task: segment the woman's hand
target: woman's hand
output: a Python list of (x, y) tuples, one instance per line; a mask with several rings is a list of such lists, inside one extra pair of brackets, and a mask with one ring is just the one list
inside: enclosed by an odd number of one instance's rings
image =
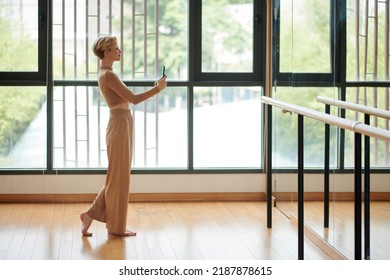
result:
[(167, 85), (167, 80), (166, 82), (167, 76), (165, 76), (161, 78), (155, 82), (155, 87), (156, 85), (159, 89), (159, 91), (161, 91), (165, 89), (166, 89)]

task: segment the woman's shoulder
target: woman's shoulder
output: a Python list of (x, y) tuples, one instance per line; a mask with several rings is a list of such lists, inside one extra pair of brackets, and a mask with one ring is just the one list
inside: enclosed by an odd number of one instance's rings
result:
[(99, 78), (101, 79), (110, 80), (119, 80), (119, 79), (118, 75), (111, 70), (105, 70), (105, 71), (101, 73)]
[(116, 74), (112, 71), (114, 70), (105, 69), (104, 70), (100, 70), (101, 75), (108, 76), (116, 76)]

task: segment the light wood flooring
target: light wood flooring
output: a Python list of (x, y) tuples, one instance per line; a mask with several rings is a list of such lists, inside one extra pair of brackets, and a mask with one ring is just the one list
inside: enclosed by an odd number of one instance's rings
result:
[[(34, 203), (20, 204), (6, 203), (0, 204), (0, 260), (28, 260), (32, 259), (43, 260), (98, 260), (102, 259), (175, 260), (225, 260), (234, 259), (243, 260), (247, 259), (284, 260), (297, 259), (297, 229), (278, 208), (273, 208), (273, 229), (266, 228), (266, 202), (158, 202), (140, 203), (129, 203), (128, 216), (128, 228), (137, 232), (137, 237), (120, 238), (108, 235), (104, 224), (97, 222), (92, 223), (93, 237), (81, 237), (79, 213), (87, 209), (90, 203)], [(305, 238), (305, 260), (327, 260), (328, 256), (309, 240)]]
[[(324, 218), (323, 202), (304, 202), (304, 214), (305, 224), (311, 228), (317, 235), (321, 237), (334, 247), (339, 252), (348, 259), (354, 259), (354, 202), (330, 201), (329, 216), (329, 228), (324, 228)], [(390, 202), (380, 201), (371, 201), (370, 206), (370, 260), (390, 260)], [(277, 207), (288, 216), (292, 213), (296, 215), (297, 211), (297, 202), (278, 202)], [(362, 203), (362, 256), (364, 259), (364, 206)]]

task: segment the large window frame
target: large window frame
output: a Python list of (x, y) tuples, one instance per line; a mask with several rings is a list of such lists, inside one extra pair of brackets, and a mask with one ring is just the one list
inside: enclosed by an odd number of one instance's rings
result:
[[(46, 87), (46, 101), (48, 102), (50, 96), (49, 91), (50, 93), (50, 65), (49, 67), (50, 59), (49, 53), (50, 49), (49, 44), (50, 44), (49, 37), (50, 31), (49, 27), (50, 17), (50, 1), (37, 1), (38, 9), (38, 20), (37, 24), (38, 28), (38, 71), (0, 71), (0, 87), (16, 87), (14, 88), (22, 87), (26, 88), (33, 87)], [(51, 121), (50, 120), (50, 104), (47, 102), (46, 111), (46, 135), (44, 136), (46, 139), (46, 158), (41, 160), (46, 161), (46, 168), (8, 168), (0, 170), (0, 174), (39, 174), (46, 173), (50, 164), (50, 151), (50, 140), (49, 129)], [(13, 105), (18, 107), (18, 103)]]
[[(247, 87), (263, 87), (265, 65), (261, 62), (265, 56), (264, 49), (260, 42), (265, 42), (265, 20), (259, 20), (265, 18), (265, 13), (266, 1), (253, 1), (253, 15), (256, 20), (253, 24), (253, 71), (249, 73), (207, 73), (198, 76), (196, 70), (202, 67), (197, 52), (200, 33), (198, 33), (202, 15), (200, 7), (201, 1), (188, 0), (188, 26), (189, 30), (188, 37), (188, 80), (173, 80), (169, 81), (169, 87), (186, 87), (188, 95), (187, 122), (188, 159), (187, 168), (181, 169), (166, 169), (158, 168), (132, 169), (132, 173), (143, 174), (175, 174), (198, 173), (258, 173), (262, 170), (258, 168), (212, 168), (198, 169), (194, 168), (193, 159), (193, 121), (194, 117), (193, 113), (194, 107), (193, 100), (195, 87), (219, 87), (224, 86)], [(97, 81), (93, 80), (60, 79), (56, 79), (53, 74), (53, 31), (53, 0), (39, 1), (41, 6), (42, 2), (48, 11), (47, 17), (41, 13), (41, 19), (48, 19), (43, 22), (45, 32), (40, 32), (40, 40), (46, 44), (43, 48), (40, 47), (40, 55), (45, 57), (45, 63), (39, 69), (44, 71), (44, 80), (38, 82), (47, 86), (47, 156), (46, 160), (47, 168), (44, 170), (13, 170), (9, 169), (5, 170), (0, 170), (0, 174), (42, 174), (43, 171), (46, 174), (105, 174), (106, 168), (75, 168), (58, 169), (54, 168), (54, 154), (53, 150), (54, 142), (54, 138), (53, 117), (55, 113), (53, 103), (55, 87), (75, 87), (79, 86), (88, 87), (98, 87)], [(152, 81), (148, 80), (124, 80), (125, 84), (130, 87), (150, 87)], [(23, 76), (22, 74), (10, 73), (10, 75), (4, 83), (0, 81), (1, 84), (9, 83)], [(91, 43), (90, 38), (88, 38), (89, 45)]]
[[(179, 170), (165, 169), (138, 169), (131, 172), (141, 174), (175, 174), (198, 173), (257, 173), (262, 172), (262, 168), (244, 169), (228, 169), (224, 168), (212, 169), (195, 169), (193, 165), (194, 144), (193, 140), (194, 104), (194, 87), (220, 87), (224, 86), (247, 87), (264, 87), (265, 79), (265, 46), (266, 22), (265, 17), (266, 1), (254, 1), (254, 20), (253, 71), (249, 73), (202, 73), (201, 43), (202, 1), (194, 0), (189, 0), (188, 69), (188, 81), (170, 81), (169, 87), (187, 87), (188, 91), (188, 164), (186, 169)], [(352, 87), (390, 87), (390, 81), (346, 81), (346, 1), (331, 0), (331, 24), (328, 28), (331, 32), (332, 55), (332, 73), (288, 73), (280, 72), (278, 47), (280, 36), (280, 22), (278, 18), (280, 4), (280, 0), (273, 0), (273, 51), (272, 55), (273, 87), (287, 86), (302, 87), (337, 87), (339, 99), (345, 100), (347, 88)], [(60, 173), (65, 174), (104, 174), (106, 169), (53, 169), (53, 129), (52, 125), (53, 107), (53, 87), (58, 86), (97, 86), (97, 81), (53, 80), (52, 47), (53, 28), (52, 23), (52, 0), (46, 1), (39, 1), (39, 17), (40, 21), (39, 38), (39, 71), (35, 73), (27, 72), (1, 72), (0, 86), (33, 85), (47, 85), (47, 167), (44, 172), (50, 174)], [(343, 130), (339, 136), (339, 160), (336, 172), (353, 172), (344, 166), (344, 149), (345, 143)], [(43, 170), (0, 170), (0, 174), (41, 174)], [(150, 81), (125, 81), (126, 85), (134, 87), (150, 86)], [(339, 116), (345, 117), (345, 112), (340, 110)], [(372, 172), (383, 172), (383, 169), (377, 169)], [(337, 22), (337, 26), (332, 23)]]
[[(331, 33), (330, 39), (332, 71), (329, 73), (308, 73), (286, 72), (281, 72), (279, 67), (280, 57), (279, 47), (280, 43), (280, 4), (281, 0), (274, 0), (273, 37), (273, 76), (272, 84), (274, 88), (281, 87), (335, 87), (338, 89), (336, 98), (343, 101), (347, 101), (347, 90), (350, 88), (363, 88), (368, 87), (379, 88), (390, 87), (390, 81), (384, 81), (380, 80), (372, 81), (358, 81), (348, 80), (346, 76), (347, 68), (347, 1), (342, 1), (330, 0), (331, 11), (330, 24), (329, 29)], [(338, 151), (337, 166), (333, 171), (337, 173), (353, 173), (353, 167), (345, 165), (345, 154), (346, 138), (344, 130), (340, 130), (338, 137)], [(388, 172), (388, 168), (371, 168), (372, 173), (384, 173)], [(338, 112), (338, 116), (342, 118), (346, 118), (346, 110), (341, 108)], [(308, 169), (308, 172), (318, 173), (318, 170), (312, 170)], [(275, 172), (282, 170), (276, 167)], [(287, 169), (282, 169), (283, 173)]]

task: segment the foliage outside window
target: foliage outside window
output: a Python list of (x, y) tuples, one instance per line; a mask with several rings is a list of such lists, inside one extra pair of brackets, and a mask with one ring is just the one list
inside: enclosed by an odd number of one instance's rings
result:
[(253, 11), (253, 0), (216, 0), (202, 0), (202, 72), (252, 72), (253, 70)]
[[(85, 83), (96, 80), (98, 61), (91, 51), (92, 41), (100, 35), (112, 34), (118, 37), (123, 53), (123, 60), (115, 65), (115, 71), (135, 90), (143, 90), (161, 75), (161, 66), (165, 64), (170, 81), (176, 84), (170, 86), (166, 93), (142, 105), (131, 107), (138, 123), (135, 142), (140, 151), (135, 157), (135, 168), (188, 168), (188, 110), (190, 102), (194, 104), (193, 124), (194, 168), (258, 168), (261, 161), (256, 157), (244, 159), (242, 165), (227, 160), (222, 161), (216, 157), (203, 160), (201, 155), (212, 147), (227, 149), (213, 141), (219, 137), (222, 142), (231, 131), (226, 126), (214, 139), (207, 132), (206, 126), (201, 126), (205, 112), (209, 112), (210, 122), (222, 129), (225, 124), (220, 118), (225, 112), (221, 109), (234, 105), (233, 111), (246, 102), (236, 97), (256, 87), (243, 87), (240, 83), (230, 88), (212, 84), (205, 86), (191, 81), (189, 65), (189, 1), (177, 0), (141, 1), (119, 0), (107, 1), (107, 5), (98, 5), (99, 1), (71, 1), (53, 0), (53, 72), (54, 76), (53, 103), (54, 112), (53, 121), (53, 168), (99, 168), (105, 166), (104, 117), (107, 109), (97, 88)], [(389, 47), (388, 40), (389, 28), (386, 23), (390, 13), (383, 2), (346, 0), (347, 34), (346, 41), (347, 59), (346, 70), (346, 81), (338, 88), (346, 91), (346, 100), (353, 102), (389, 110), (389, 94), (387, 85), (380, 87), (348, 84), (356, 82), (387, 82), (389, 77)], [(333, 34), (331, 21), (335, 6), (331, 5), (332, 1), (286, 0), (277, 1), (280, 11), (279, 38), (279, 73), (328, 73), (332, 71), (332, 55), (338, 51), (332, 43)], [(256, 63), (251, 50), (253, 35), (253, 13), (249, 12), (255, 1), (221, 0), (216, 1), (202, 0), (202, 7), (202, 71), (208, 73), (251, 72)], [(0, 120), (0, 162), (4, 168), (16, 167), (32, 168), (45, 166), (46, 159), (44, 151), (38, 164), (25, 161), (19, 165), (12, 160), (15, 149), (34, 123), (43, 123), (39, 117), (46, 112), (46, 100), (45, 87), (1, 85)], [(3, 51), (0, 55), (0, 71), (37, 71), (37, 33), (28, 22), (32, 21), (37, 25), (38, 10), (32, 12), (38, 1), (24, 0), (21, 8), (11, 1), (0, 1), (0, 22), (4, 39), (0, 41), (0, 46)], [(328, 81), (327, 87), (310, 87), (320, 81), (307, 76), (309, 80), (301, 81), (300, 87), (288, 88), (276, 86), (273, 97), (323, 111), (323, 105), (316, 104), (315, 97), (319, 95), (338, 98), (335, 81)], [(277, 150), (282, 155), (295, 152), (289, 140), (295, 131), (295, 121), (284, 122), (285, 115), (275, 113)], [(322, 159), (318, 152), (322, 146), (322, 133), (310, 132), (323, 130), (316, 124), (308, 122), (306, 126), (308, 153), (306, 151), (308, 165), (315, 168), (322, 166)], [(178, 132), (172, 142), (183, 156), (174, 161), (168, 161), (168, 149), (161, 142), (169, 143), (169, 125), (163, 122), (164, 116), (177, 114), (172, 123)], [(388, 144), (373, 141), (373, 166), (388, 167)], [(345, 145), (346, 167), (351, 166), (351, 137), (346, 135)], [(250, 139), (258, 139), (260, 132), (245, 130), (241, 132)], [(101, 130), (93, 145), (86, 141), (99, 126)], [(373, 119), (371, 124), (387, 129), (388, 121)], [(276, 167), (290, 167), (296, 164), (276, 159)], [(253, 122), (248, 116), (236, 114), (242, 123)], [(41, 127), (39, 136), (43, 144), (46, 139), (46, 129)], [(260, 89), (247, 100), (257, 101)], [(347, 113), (346, 118), (361, 119), (357, 114)], [(18, 104), (22, 111), (17, 113), (11, 104)], [(7, 55), (11, 49), (20, 55), (14, 56)], [(229, 61), (219, 61), (216, 52)], [(260, 145), (252, 144), (254, 152)], [(16, 17), (21, 17), (22, 21), (12, 21)], [(259, 126), (259, 118), (252, 125)], [(57, 84), (64, 81), (68, 84), (64, 86)], [(231, 105), (230, 96), (235, 96)], [(246, 18), (237, 15), (248, 14)], [(218, 130), (211, 130), (211, 135)]]
[(46, 96), (44, 87), (0, 87), (0, 168), (45, 168), (46, 160)]
[(279, 72), (308, 73), (329, 73), (332, 71), (331, 56), (331, 39), (330, 0), (324, 1), (300, 0), (280, 0), (280, 27), (278, 31), (280, 34), (279, 59)]
[(0, 72), (11, 71), (38, 71), (38, 12), (37, 1), (30, 0), (26, 0), (19, 2), (14, 1), (12, 5), (9, 1), (2, 0), (0, 3), (0, 24), (1, 28), (0, 49)]
[(91, 51), (92, 42), (98, 37), (109, 34), (117, 36), (122, 53), (122, 62), (114, 64), (114, 70), (125, 80), (154, 80), (161, 76), (161, 66), (165, 65), (170, 80), (188, 80), (188, 1), (178, 0), (143, 1), (113, 0), (110, 5), (98, 5), (98, 1), (80, 1), (76, 3), (69, 1), (53, 0), (54, 9), (53, 26), (54, 33), (53, 45), (54, 79), (96, 80), (98, 60)]
[[(17, 169), (24, 168), (46, 168), (46, 90), (44, 87), (22, 86), (0, 86), (0, 168), (13, 168)], [(20, 72), (34, 72), (38, 71), (38, 1), (26, 0), (21, 1), (0, 1), (0, 24), (1, 28), (0, 39), (0, 72), (12, 72), (16, 74)], [(27, 79), (30, 77), (26, 76), (23, 78)]]
[[(389, 110), (386, 109), (388, 97), (388, 88), (380, 88), (362, 87), (360, 88), (349, 88), (347, 91), (347, 102), (355, 103), (359, 103), (358, 96), (365, 96), (365, 105), (370, 107), (377, 108), (384, 110)], [(389, 143), (382, 140), (371, 138), (370, 141), (370, 165), (373, 167), (383, 168), (389, 166)], [(354, 145), (354, 137), (353, 133), (346, 133), (345, 156), (345, 166), (348, 168), (353, 168), (354, 164), (354, 157), (353, 159), (354, 151), (353, 149)], [(371, 116), (370, 119), (370, 125), (381, 128), (382, 129), (389, 130), (389, 121), (382, 118)], [(364, 123), (364, 114), (346, 111), (346, 118)]]
[[(297, 164), (297, 133), (298, 129), (297, 114), (292, 114), (284, 113), (280, 110), (274, 110), (273, 127), (274, 127), (273, 134), (273, 150), (274, 161), (273, 165), (279, 168), (296, 168)], [(323, 123), (309, 118), (304, 118), (304, 140), (305, 150), (304, 157), (305, 167), (312, 168), (322, 168), (324, 165), (324, 143), (325, 132)], [(290, 103), (295, 104), (319, 111), (324, 112), (324, 105), (316, 101), (316, 96), (322, 96), (330, 98), (337, 98), (337, 90), (334, 88), (316, 88), (305, 87), (293, 88), (286, 87), (279, 88), (274, 93), (274, 98)], [(331, 154), (330, 163), (332, 167), (337, 167), (337, 153), (338, 149), (337, 142), (337, 130), (333, 128), (331, 130), (330, 144)], [(332, 114), (335, 114), (335, 109), (333, 108)]]
[(361, 0), (357, 1), (347, 0), (347, 81), (389, 81), (389, 27), (387, 22), (389, 15), (389, 11), (385, 1), (365, 1)]
[[(154, 81), (162, 76), (161, 69), (164, 64), (170, 81), (188, 81), (188, 1), (177, 0), (143, 1), (113, 0), (110, 5), (98, 5), (98, 1), (78, 1), (75, 7), (75, 2), (66, 2), (54, 0), (55, 14), (53, 25), (54, 33), (54, 81), (71, 80), (72, 86), (54, 88), (54, 105), (59, 113), (54, 119), (54, 158), (54, 168), (103, 168), (107, 167), (105, 140), (105, 128), (107, 121), (108, 109), (97, 87), (87, 87), (82, 84), (84, 79), (97, 81), (98, 60), (91, 51), (92, 43), (97, 37), (109, 34), (116, 36), (122, 53), (121, 61), (113, 64), (114, 70), (125, 82), (132, 83), (143, 82), (145, 86), (128, 86), (136, 93), (144, 91), (152, 86)], [(187, 142), (187, 88), (170, 85), (162, 94), (139, 105), (131, 107), (135, 125), (135, 133), (133, 157), (133, 168), (187, 168), (188, 163)]]
[[(376, 81), (389, 81), (389, 56), (390, 52), (389, 39), (389, 27), (387, 23), (390, 12), (385, 2), (375, 1), (357, 1), (347, 0), (347, 81), (375, 82)], [(389, 110), (389, 87), (378, 83), (378, 87), (351, 87), (346, 90), (346, 101), (385, 110)], [(376, 167), (388, 167), (389, 161), (389, 143), (375, 139), (371, 139), (371, 166)], [(353, 137), (352, 133), (346, 134), (345, 153), (345, 166), (348, 168), (353, 167)], [(389, 121), (374, 117), (370, 117), (370, 125), (389, 130)], [(346, 118), (364, 122), (364, 115), (351, 112), (346, 112)]]

